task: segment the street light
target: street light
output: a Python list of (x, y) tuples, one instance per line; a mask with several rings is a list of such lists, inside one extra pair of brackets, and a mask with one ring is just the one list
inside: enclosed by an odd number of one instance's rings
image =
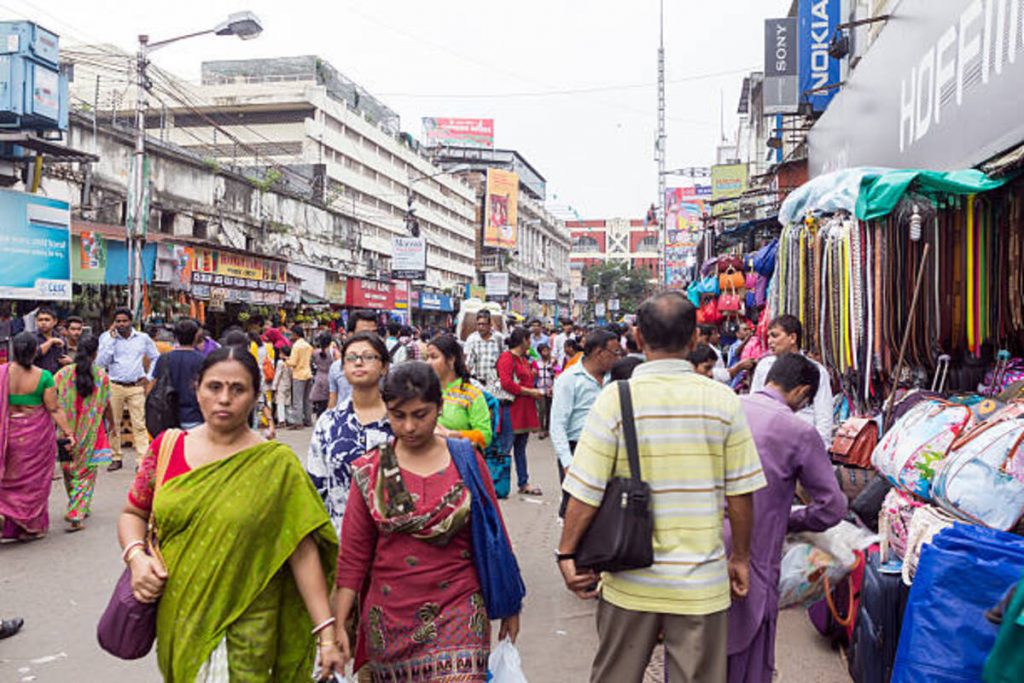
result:
[(136, 140), (128, 192), (129, 196), (128, 209), (125, 222), (128, 253), (129, 308), (136, 313), (141, 299), (142, 249), (145, 243), (148, 220), (148, 189), (145, 170), (145, 110), (147, 106), (146, 93), (149, 83), (146, 73), (149, 64), (148, 57), (149, 53), (164, 46), (190, 38), (211, 34), (222, 36), (233, 35), (245, 40), (256, 38), (262, 31), (262, 24), (253, 12), (245, 11), (230, 14), (227, 19), (213, 28), (150, 43), (148, 34), (138, 35), (137, 67)]

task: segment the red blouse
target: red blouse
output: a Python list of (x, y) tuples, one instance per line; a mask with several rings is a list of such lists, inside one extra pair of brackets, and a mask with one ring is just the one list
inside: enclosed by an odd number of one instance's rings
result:
[(540, 427), (539, 417), (535, 398), (523, 394), (523, 388), (535, 388), (534, 374), (529, 361), (525, 358), (517, 356), (509, 351), (504, 351), (499, 357), (497, 364), (497, 370), (502, 388), (515, 397), (511, 406), (511, 418), (513, 429), (517, 432), (539, 431)]
[[(153, 439), (146, 454), (141, 462), (134, 481), (129, 491), (128, 498), (129, 503), (135, 507), (147, 512), (151, 509), (156, 476), (157, 458), (164, 434), (160, 434), (157, 438)], [(188, 433), (183, 431), (172, 449), (164, 479), (164, 483), (191, 470), (185, 457), (184, 436)]]

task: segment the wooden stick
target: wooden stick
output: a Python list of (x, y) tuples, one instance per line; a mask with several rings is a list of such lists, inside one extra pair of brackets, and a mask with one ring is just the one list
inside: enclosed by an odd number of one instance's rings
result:
[(895, 404), (894, 399), (904, 361), (905, 353), (911, 331), (926, 268), (931, 245), (926, 242), (923, 251), (916, 279), (915, 287), (907, 319), (907, 324), (900, 347), (897, 365), (894, 372), (883, 421), (883, 427), (886, 431), (890, 426), (891, 415)]

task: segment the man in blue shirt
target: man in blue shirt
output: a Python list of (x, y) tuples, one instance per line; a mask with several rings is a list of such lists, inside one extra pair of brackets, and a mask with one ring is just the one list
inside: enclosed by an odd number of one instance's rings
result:
[(144, 456), (149, 438), (145, 423), (145, 404), (146, 390), (152, 378), (152, 370), (159, 353), (152, 339), (147, 335), (133, 328), (131, 310), (119, 307), (115, 310), (113, 329), (101, 335), (96, 364), (106, 370), (111, 382), (110, 403), (115, 423), (110, 438), (113, 456), (107, 471), (115, 471), (122, 468), (122, 459), (120, 425), (124, 409), (128, 408), (133, 436), (133, 443), (138, 459)]
[(538, 348), (542, 343), (551, 347), (551, 341), (549, 336), (544, 332), (541, 321), (538, 319), (533, 319), (530, 323), (530, 343), (533, 350), (539, 354)]
[(179, 321), (173, 331), (178, 345), (171, 351), (159, 357), (154, 365), (153, 376), (158, 379), (166, 364), (171, 381), (177, 393), (178, 411), (178, 426), (185, 430), (192, 430), (204, 422), (196, 397), (196, 379), (198, 371), (204, 360), (204, 356), (194, 347), (199, 330), (198, 322), (187, 318)]
[[(555, 380), (552, 399), (550, 423), (550, 435), (556, 454), (560, 481), (564, 480), (565, 473), (571, 464), (576, 445), (591, 407), (603, 388), (605, 377), (623, 353), (618, 336), (607, 329), (597, 329), (585, 338), (583, 348), (584, 356), (582, 360), (569, 367)], [(568, 494), (563, 493), (559, 514), (560, 518), (564, 517)]]

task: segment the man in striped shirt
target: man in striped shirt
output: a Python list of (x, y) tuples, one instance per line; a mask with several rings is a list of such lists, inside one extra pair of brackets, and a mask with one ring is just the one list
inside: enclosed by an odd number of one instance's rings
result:
[[(699, 375), (685, 358), (696, 340), (696, 310), (679, 292), (666, 292), (646, 301), (638, 312), (637, 341), (648, 360), (636, 369), (630, 381), (642, 479), (651, 486), (654, 518), (654, 563), (650, 568), (602, 574), (596, 622), (600, 641), (591, 673), (591, 682), (640, 680), (660, 633), (665, 635), (667, 679), (691, 683), (718, 682), (726, 680), (727, 613), (731, 595), (742, 600), (748, 591), (750, 534), (753, 524), (752, 494), (767, 484), (739, 398), (726, 386)], [(563, 486), (570, 498), (557, 559), (567, 587), (582, 598), (595, 597), (596, 575), (575, 565), (575, 550), (597, 513), (609, 478), (630, 476), (616, 386), (604, 388), (589, 415)], [(733, 551), (728, 558), (723, 541), (723, 510), (726, 506), (732, 532)]]

